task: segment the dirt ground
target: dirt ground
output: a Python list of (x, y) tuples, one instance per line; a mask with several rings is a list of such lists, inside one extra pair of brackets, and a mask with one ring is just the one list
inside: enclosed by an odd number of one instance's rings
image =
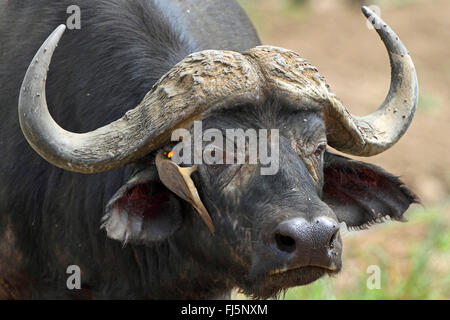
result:
[[(424, 203), (439, 202), (448, 198), (450, 189), (450, 108), (448, 104), (450, 100), (450, 20), (447, 16), (450, 12), (450, 1), (446, 0), (411, 1), (397, 0), (395, 1), (379, 1), (377, 4), (381, 10), (381, 17), (395, 30), (409, 50), (417, 69), (420, 91), (419, 107), (412, 125), (405, 135), (393, 148), (378, 156), (362, 159), (379, 165), (399, 176), (420, 196)], [(389, 60), (383, 45), (375, 31), (368, 29), (358, 1), (342, 0), (311, 0), (304, 5), (299, 6), (291, 5), (296, 1), (264, 0), (242, 0), (243, 4), (257, 28), (263, 43), (287, 48), (296, 51), (318, 68), (322, 75), (326, 78), (332, 89), (348, 107), (351, 112), (357, 115), (364, 115), (374, 110), (384, 99), (388, 91), (390, 80)]]

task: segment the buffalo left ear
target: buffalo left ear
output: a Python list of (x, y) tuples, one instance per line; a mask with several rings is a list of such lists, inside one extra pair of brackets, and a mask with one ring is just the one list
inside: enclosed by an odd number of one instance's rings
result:
[(325, 153), (324, 172), (323, 202), (326, 202), (335, 213), (340, 222), (345, 222), (350, 229), (360, 229), (368, 227), (372, 224), (383, 221), (388, 217), (394, 220), (405, 221), (403, 214), (409, 207), (413, 203), (419, 203), (419, 199), (412, 191), (407, 188), (399, 178), (392, 175), (385, 171), (381, 168), (367, 163), (357, 161), (327, 152)]
[(176, 163), (160, 154), (158, 154), (156, 158), (156, 165), (161, 182), (170, 190), (183, 199), (188, 202), (194, 207), (208, 227), (212, 234), (215, 230), (211, 217), (200, 198), (200, 197), (193, 181), (191, 178), (191, 174), (196, 171), (196, 166), (188, 167), (179, 167)]
[(159, 242), (165, 240), (173, 235), (181, 228), (183, 218), (181, 205), (179, 199), (164, 186), (159, 179), (157, 171), (154, 166), (148, 166), (144, 169), (136, 170), (130, 179), (115, 193), (106, 206), (102, 226), (106, 231), (108, 237), (121, 242), (125, 245), (126, 243), (139, 244), (150, 244)]

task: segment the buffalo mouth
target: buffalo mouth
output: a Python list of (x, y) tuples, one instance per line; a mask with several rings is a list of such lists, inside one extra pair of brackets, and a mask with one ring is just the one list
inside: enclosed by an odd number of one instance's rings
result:
[[(332, 275), (336, 274), (340, 272), (340, 268), (327, 268), (319, 266), (315, 266), (311, 265), (312, 266), (304, 266), (295, 268), (285, 269), (274, 269), (268, 273), (267, 277), (271, 278), (271, 277), (275, 278), (296, 276), (300, 276), (303, 281), (300, 283), (293, 284), (295, 286), (308, 284), (318, 279), (319, 278), (314, 278), (318, 275), (322, 276), (327, 274)], [(312, 280), (308, 282), (308, 279), (312, 279)], [(305, 281), (306, 283), (302, 282)]]
[(171, 212), (178, 212), (180, 204), (173, 194), (160, 182), (155, 168), (151, 167), (133, 174), (130, 180), (117, 191), (106, 206), (102, 226), (107, 232), (108, 237), (120, 241), (125, 244), (130, 243), (144, 244), (150, 242), (162, 240), (169, 233), (178, 228), (181, 224), (181, 216), (166, 213)]
[(245, 294), (253, 298), (262, 299), (275, 298), (283, 292), (290, 288), (300, 286), (307, 285), (327, 275), (332, 277), (339, 273), (342, 267), (342, 261), (340, 255), (332, 255), (329, 262), (323, 265), (307, 263), (289, 264), (277, 255), (272, 255), (267, 252), (267, 249), (264, 245), (263, 250), (254, 251), (251, 265), (244, 282), (240, 287)]
[[(270, 277), (271, 276), (275, 275), (279, 275), (291, 272), (294, 272), (303, 268), (305, 268), (305, 266), (298, 266), (300, 267), (285, 268), (281, 268), (275, 269), (269, 272)], [(311, 267), (315, 267), (320, 268), (325, 270), (326, 272), (331, 273), (339, 272), (339, 270), (337, 266), (324, 267), (320, 266), (308, 266)]]
[(282, 269), (276, 268), (256, 278), (250, 279), (241, 287), (243, 293), (253, 298), (260, 299), (264, 299), (275, 298), (288, 289), (293, 287), (307, 285), (321, 278), (326, 275), (333, 276), (337, 274), (340, 270), (340, 267), (333, 270), (327, 268), (316, 266), (302, 266), (302, 267), (287, 269)]

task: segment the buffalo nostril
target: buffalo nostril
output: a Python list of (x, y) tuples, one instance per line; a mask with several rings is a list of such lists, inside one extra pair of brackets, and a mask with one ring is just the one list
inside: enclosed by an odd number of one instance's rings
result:
[(284, 252), (291, 253), (295, 251), (296, 249), (296, 242), (292, 237), (282, 235), (278, 233), (275, 235), (275, 240), (277, 247), (279, 250)]
[(330, 249), (334, 249), (335, 243), (339, 233), (339, 228), (337, 228), (333, 233), (331, 237), (330, 238), (329, 243), (329, 247)]

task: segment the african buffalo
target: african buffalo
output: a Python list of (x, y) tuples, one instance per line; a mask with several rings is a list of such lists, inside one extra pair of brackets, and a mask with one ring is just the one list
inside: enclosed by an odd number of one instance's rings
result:
[[(327, 274), (340, 272), (342, 244), (339, 231), (340, 223), (345, 222), (349, 228), (361, 229), (386, 219), (403, 220), (403, 213), (417, 198), (398, 178), (375, 166), (326, 152), (327, 144), (345, 153), (370, 157), (392, 147), (406, 131), (414, 116), (418, 95), (416, 73), (409, 53), (394, 32), (367, 8), (363, 7), (364, 15), (380, 26), (377, 30), (390, 55), (392, 80), (388, 96), (375, 112), (365, 117), (352, 116), (315, 68), (293, 51), (271, 46), (262, 46), (254, 28), (237, 2), (217, 0), (96, 0), (15, 0), (0, 3), (0, 105), (2, 115), (0, 131), (0, 298), (119, 298), (196, 299), (228, 297), (235, 287), (255, 298), (269, 298), (289, 287), (307, 284)], [(204, 129), (278, 130), (279, 170), (270, 176), (261, 174), (262, 163), (198, 164), (176, 163), (168, 154), (180, 144), (171, 140), (173, 130), (183, 128), (192, 133), (194, 121), (201, 121)], [(81, 29), (66, 30), (67, 7), (78, 5), (81, 13)], [(81, 271), (81, 289), (67, 288), (67, 266), (77, 265)], [(225, 157), (230, 157), (229, 150), (216, 149)], [(215, 143), (202, 141), (202, 148)]]

